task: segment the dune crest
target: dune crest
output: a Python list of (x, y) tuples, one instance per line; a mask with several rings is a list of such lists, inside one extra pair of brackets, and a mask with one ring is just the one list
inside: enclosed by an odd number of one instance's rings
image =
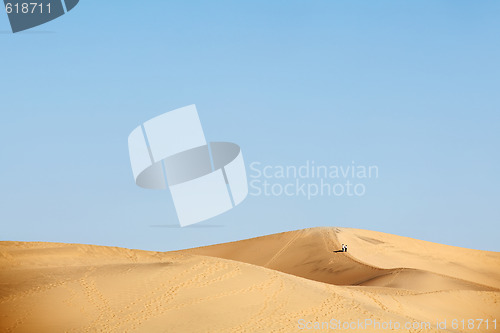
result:
[[(209, 256), (249, 263), (313, 280), (338, 285), (360, 285), (387, 286), (391, 283), (398, 288), (423, 291), (432, 291), (454, 289), (496, 291), (500, 290), (500, 253), (481, 251), (454, 247), (371, 231), (343, 228), (312, 228), (259, 237), (240, 241), (184, 250), (177, 252)], [(349, 244), (348, 252), (334, 252), (341, 249), (342, 244)]]

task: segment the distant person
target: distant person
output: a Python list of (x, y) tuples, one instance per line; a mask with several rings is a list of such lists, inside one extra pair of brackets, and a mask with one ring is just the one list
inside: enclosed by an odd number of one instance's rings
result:
[(342, 245), (342, 252), (346, 252), (344, 250), (345, 245), (343, 243)]
[(348, 251), (347, 246), (348, 245), (344, 245), (344, 252), (347, 252)]

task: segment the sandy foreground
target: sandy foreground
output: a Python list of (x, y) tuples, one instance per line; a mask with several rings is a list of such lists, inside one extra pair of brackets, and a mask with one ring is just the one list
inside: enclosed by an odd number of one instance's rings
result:
[[(155, 252), (89, 245), (29, 242), (0, 242), (0, 332), (282, 332), (500, 332), (500, 253), (474, 250), (443, 245), (378, 232), (344, 228), (314, 228), (283, 233), (235, 242), (173, 252)], [(349, 253), (333, 252), (341, 249), (341, 243), (349, 244)]]

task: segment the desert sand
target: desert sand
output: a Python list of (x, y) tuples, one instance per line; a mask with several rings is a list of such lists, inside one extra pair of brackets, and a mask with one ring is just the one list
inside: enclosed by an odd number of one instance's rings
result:
[[(155, 252), (89, 245), (28, 242), (0, 242), (0, 332), (305, 332), (500, 332), (500, 253), (460, 248), (372, 231), (344, 228), (313, 228), (260, 237), (241, 241), (173, 252)], [(339, 252), (342, 243), (348, 244), (348, 253)], [(473, 319), (473, 328), (469, 328), (469, 319)]]

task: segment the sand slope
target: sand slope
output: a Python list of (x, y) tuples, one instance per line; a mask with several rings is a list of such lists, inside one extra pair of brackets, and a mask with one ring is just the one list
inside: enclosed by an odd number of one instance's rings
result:
[[(374, 285), (428, 291), (451, 289), (490, 290), (500, 290), (500, 253), (472, 250), (444, 245), (377, 232), (343, 228), (315, 228), (282, 233), (235, 242), (179, 251), (181, 253), (199, 254), (245, 262), (317, 281), (340, 285)], [(341, 249), (341, 243), (348, 244), (349, 251), (345, 253), (333, 252)]]
[[(299, 324), (329, 321), (333, 319), (344, 321), (365, 320), (405, 323), (431, 322), (432, 328), (399, 331), (426, 332), (441, 332), (435, 326), (435, 320), (447, 320), (448, 331), (464, 332), (451, 329), (451, 320), (477, 318), (500, 321), (500, 254), (452, 247), (369, 231), (337, 228), (315, 228), (278, 234), (231, 243), (167, 253), (153, 252), (87, 245), (43, 243), (0, 242), (0, 331), (13, 332), (127, 332), (289, 332), (322, 330), (300, 330)], [(343, 330), (343, 332), (388, 332), (370, 328)], [(333, 253), (343, 242), (349, 244), (349, 253)], [(496, 332), (491, 326), (489, 330), (464, 330), (472, 332)]]

